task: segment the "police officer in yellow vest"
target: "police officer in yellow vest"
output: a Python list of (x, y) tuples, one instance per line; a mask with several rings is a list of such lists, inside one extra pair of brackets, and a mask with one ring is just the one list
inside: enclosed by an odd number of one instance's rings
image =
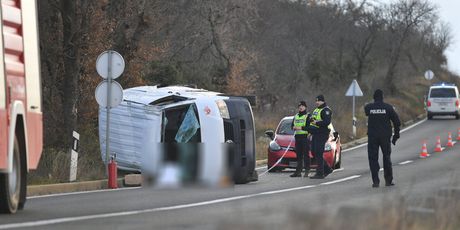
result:
[(306, 110), (307, 106), (305, 101), (300, 101), (298, 105), (298, 113), (294, 117), (291, 127), (295, 132), (295, 149), (297, 157), (297, 163), (296, 170), (294, 174), (290, 175), (290, 177), (300, 177), (302, 170), (304, 164), (305, 170), (305, 177), (308, 177), (310, 166), (310, 158), (308, 154), (310, 147), (310, 142), (308, 139), (308, 133), (306, 130), (311, 116)]
[(317, 108), (313, 111), (312, 116), (311, 122), (307, 129), (311, 133), (312, 137), (312, 151), (316, 159), (317, 165), (316, 174), (310, 178), (315, 179), (322, 179), (333, 171), (324, 161), (323, 156), (325, 144), (329, 137), (330, 132), (329, 125), (331, 124), (332, 112), (328, 106), (326, 105), (325, 100), (323, 95), (318, 95), (316, 98), (316, 102)]

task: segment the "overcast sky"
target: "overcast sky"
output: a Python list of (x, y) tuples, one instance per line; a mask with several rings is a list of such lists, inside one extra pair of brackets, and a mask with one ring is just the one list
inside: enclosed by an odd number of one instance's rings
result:
[(440, 7), (439, 10), (440, 16), (443, 21), (448, 23), (451, 29), (452, 33), (452, 41), (450, 46), (445, 53), (448, 59), (448, 68), (452, 71), (460, 74), (460, 0), (429, 0)]
[[(447, 57), (448, 61), (448, 69), (460, 75), (460, 0), (428, 0), (438, 6), (439, 15), (442, 21), (448, 24), (451, 30), (452, 40), (450, 45), (445, 53)], [(386, 3), (394, 2), (397, 0), (374, 0), (375, 2), (379, 2)]]

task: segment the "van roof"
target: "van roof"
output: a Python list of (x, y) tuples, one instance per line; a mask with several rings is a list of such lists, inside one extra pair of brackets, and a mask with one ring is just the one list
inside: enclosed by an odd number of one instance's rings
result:
[(169, 97), (171, 98), (173, 97), (179, 101), (190, 99), (196, 99), (204, 97), (216, 97), (216, 99), (222, 98), (221, 93), (210, 91), (203, 89), (199, 89), (182, 86), (170, 86), (166, 87), (150, 86), (142, 86), (138, 87), (130, 88), (124, 90), (123, 95), (123, 100), (128, 101), (134, 102), (146, 105), (150, 105), (156, 102)]
[(431, 87), (435, 88), (435, 87), (439, 88), (446, 87), (455, 87), (457, 86), (453, 83), (440, 82), (438, 83), (434, 83)]

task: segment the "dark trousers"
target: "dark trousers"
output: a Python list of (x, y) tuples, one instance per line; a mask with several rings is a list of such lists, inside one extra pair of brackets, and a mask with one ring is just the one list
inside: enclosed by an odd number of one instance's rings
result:
[(329, 134), (327, 133), (317, 133), (319, 134), (314, 134), (312, 138), (312, 152), (313, 152), (316, 159), (317, 164), (316, 175), (323, 176), (325, 172), (330, 173), (332, 170), (324, 161), (323, 157), (325, 144), (329, 138)]
[(391, 136), (383, 137), (376, 137), (368, 136), (368, 156), (369, 164), (373, 182), (375, 184), (379, 184), (380, 180), (378, 175), (380, 167), (378, 159), (379, 157), (379, 147), (381, 148), (383, 155), (384, 176), (386, 183), (391, 183), (393, 179), (392, 165), (391, 158), (391, 144), (390, 142)]
[(295, 148), (297, 159), (296, 174), (300, 174), (302, 171), (303, 166), (305, 167), (305, 171), (307, 174), (310, 168), (310, 158), (308, 152), (309, 154), (310, 146), (310, 142), (307, 137), (306, 135), (298, 135), (300, 136), (295, 136), (295, 139), (296, 143)]

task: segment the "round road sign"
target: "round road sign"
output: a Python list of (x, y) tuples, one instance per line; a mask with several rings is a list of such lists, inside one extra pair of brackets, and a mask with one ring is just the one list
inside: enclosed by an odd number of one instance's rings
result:
[(434, 74), (431, 70), (427, 70), (424, 75), (425, 77), (425, 79), (430, 80), (432, 80), (434, 76)]
[(109, 107), (114, 107), (118, 106), (121, 102), (123, 98), (123, 90), (121, 86), (118, 82), (114, 81), (112, 81), (111, 86), (111, 95), (110, 100), (109, 98), (110, 103), (107, 102), (107, 93), (108, 81), (104, 80), (97, 86), (95, 94), (96, 100), (100, 106), (104, 107), (111, 106)]
[[(98, 56), (96, 63), (96, 69), (99, 75), (106, 79), (110, 77), (114, 79), (118, 78), (123, 72), (125, 67), (125, 63), (123, 58), (118, 52), (111, 50), (107, 50), (109, 51), (105, 51)], [(111, 72), (111, 76), (108, 76), (109, 74), (109, 59), (111, 59), (111, 66), (110, 64)]]

